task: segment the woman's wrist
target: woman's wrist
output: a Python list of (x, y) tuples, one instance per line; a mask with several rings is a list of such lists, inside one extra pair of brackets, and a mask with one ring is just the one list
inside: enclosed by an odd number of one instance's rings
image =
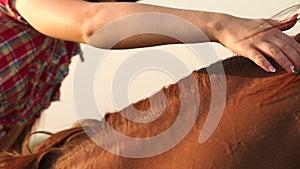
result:
[(226, 30), (225, 30), (229, 25), (230, 20), (234, 17), (232, 16), (227, 14), (219, 13), (213, 13), (211, 17), (209, 24), (208, 22), (208, 27), (204, 30), (208, 30), (209, 31), (207, 34), (207, 35), (210, 40), (210, 41), (215, 42), (221, 43), (221, 40), (223, 35)]

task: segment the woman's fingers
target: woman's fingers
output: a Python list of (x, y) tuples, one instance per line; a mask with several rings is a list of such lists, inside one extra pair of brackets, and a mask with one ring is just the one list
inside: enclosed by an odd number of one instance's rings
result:
[[(276, 37), (272, 37), (267, 41), (260, 42), (255, 40), (251, 43), (256, 45), (249, 45), (249, 47), (248, 48), (244, 48), (242, 52), (242, 55), (250, 59), (256, 63), (259, 66), (265, 70), (269, 72), (275, 72), (275, 69), (271, 64), (265, 57), (265, 55), (266, 55), (274, 59), (280, 66), (284, 68), (287, 72), (298, 73), (298, 70), (300, 70), (300, 54), (298, 50), (300, 50), (300, 45), (296, 44), (297, 45), (293, 47), (293, 46), (289, 44), (294, 42), (289, 42), (283, 41), (283, 40)], [(291, 41), (293, 40), (289, 39), (287, 40)], [(258, 39), (261, 37), (257, 37)]]
[(259, 66), (263, 69), (268, 72), (276, 72), (276, 70), (273, 66), (265, 57), (261, 52), (253, 48), (249, 48), (244, 50), (245, 54), (242, 56), (244, 56), (250, 59)]
[(298, 73), (297, 69), (298, 70), (300, 70), (300, 45), (292, 38), (285, 34), (280, 31), (283, 31), (289, 29), (295, 25), (297, 21), (298, 14), (295, 14), (295, 15), (291, 17), (286, 20), (279, 22), (277, 22), (281, 24), (276, 24), (276, 21), (272, 22), (268, 22), (273, 26), (277, 26), (278, 29), (274, 28), (273, 30), (269, 30), (269, 35), (267, 39), (267, 43), (263, 43), (265, 44), (258, 48), (261, 48), (264, 53), (271, 57), (287, 71), (289, 72)]
[[(219, 38), (219, 40), (222, 44), (230, 49), (234, 52), (240, 55), (248, 58), (255, 62), (260, 67), (269, 72), (275, 72), (275, 68), (271, 64), (266, 58), (265, 56), (269, 56), (288, 72), (298, 73), (297, 72), (298, 69), (300, 72), (300, 45), (292, 38), (282, 32), (284, 30), (290, 29), (294, 26), (298, 19), (297, 20), (298, 15), (295, 15), (290, 18), (286, 20), (282, 21), (270, 20), (261, 20), (257, 19), (255, 20), (239, 18), (233, 18), (228, 24), (232, 26), (227, 29), (225, 29)], [(249, 36), (248, 34), (253, 35)]]
[[(266, 42), (270, 44), (272, 48), (278, 48), (274, 50), (281, 50), (277, 52), (283, 53), (280, 55), (285, 58), (281, 59), (284, 60), (288, 59), (291, 63), (291, 65), (283, 65), (283, 63), (278, 63), (282, 66), (283, 66), (287, 71), (288, 67), (294, 72), (297, 70), (300, 70), (300, 46), (298, 42), (294, 39), (278, 30), (274, 29), (274, 31), (270, 31), (268, 38), (265, 38)], [(270, 56), (270, 53), (266, 53)], [(286, 62), (284, 63), (288, 64), (290, 63)], [(277, 61), (275, 57), (274, 59)]]
[[(263, 43), (258, 46), (260, 51), (261, 51), (265, 54), (271, 57), (280, 65), (287, 71), (290, 72), (294, 72), (294, 69), (293, 64), (288, 57), (289, 56), (285, 54), (282, 49), (284, 48), (286, 53), (293, 54), (295, 53), (293, 52), (292, 51), (293, 49), (289, 47), (288, 46), (290, 45), (286, 45), (282, 47), (281, 48), (273, 44), (265, 42), (266, 43)], [(287, 52), (287, 49), (290, 49), (291, 51)]]
[(260, 66), (264, 69), (270, 72), (274, 72), (271, 70), (274, 70), (270, 64), (263, 55), (266, 55), (272, 58), (282, 67), (288, 72), (297, 73), (300, 68), (300, 46), (297, 41), (285, 34), (281, 32), (281, 30), (274, 28), (275, 29), (268, 30), (260, 33), (248, 39), (251, 47), (255, 48), (254, 52), (250, 54), (244, 53), (251, 59)]
[[(293, 64), (293, 66), (294, 64), (299, 71), (300, 69), (300, 46), (298, 42), (294, 39), (284, 34), (280, 35), (282, 36), (277, 36), (277, 40), (274, 40), (273, 43), (280, 47), (286, 48), (288, 49), (283, 51), (288, 51), (285, 53)], [(285, 47), (283, 46), (286, 45)]]

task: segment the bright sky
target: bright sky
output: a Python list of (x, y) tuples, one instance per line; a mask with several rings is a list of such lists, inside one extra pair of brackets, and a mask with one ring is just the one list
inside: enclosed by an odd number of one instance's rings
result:
[[(193, 9), (198, 10), (206, 10), (210, 11), (223, 12), (234, 15), (244, 17), (270, 17), (276, 13), (288, 7), (300, 2), (297, 0), (250, 0), (145, 0), (141, 2), (172, 7)], [(74, 108), (73, 95), (74, 71), (79, 58), (74, 58), (71, 66), (71, 70), (69, 75), (63, 83), (61, 90), (61, 101), (52, 104), (50, 109), (47, 110), (42, 117), (40, 130), (53, 131), (64, 128), (68, 126), (78, 119)], [(109, 70), (124, 60), (126, 56), (131, 54), (130, 52), (121, 54), (117, 53), (118, 56), (110, 57), (105, 60), (104, 64), (100, 73), (102, 72), (102, 76), (95, 79), (95, 86), (101, 86), (95, 89), (95, 96), (98, 105), (101, 109), (102, 113), (116, 109), (112, 105), (110, 86), (113, 75), (109, 74), (113, 70)], [(144, 71), (144, 77), (137, 75), (130, 85), (129, 94), (130, 99), (135, 101), (139, 98), (147, 97), (153, 90), (157, 90), (166, 85), (174, 80), (172, 77), (165, 73)], [(185, 57), (189, 53), (183, 49), (185, 48), (163, 48), (171, 53), (174, 52), (185, 60), (184, 62), (193, 69), (199, 68), (198, 63), (191, 58)], [(215, 47), (217, 53), (223, 56), (229, 56), (233, 53), (217, 44)], [(300, 30), (300, 29), (294, 29), (294, 31)], [(86, 57), (87, 61), (90, 58)], [(156, 81), (151, 80), (156, 78)]]

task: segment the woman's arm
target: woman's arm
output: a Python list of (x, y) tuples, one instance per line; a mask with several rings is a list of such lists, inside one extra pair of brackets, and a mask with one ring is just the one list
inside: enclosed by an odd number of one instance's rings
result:
[[(280, 27), (260, 32), (260, 31), (280, 24), (279, 21), (269, 21), (261, 19), (247, 19), (235, 17), (230, 15), (210, 12), (178, 9), (136, 3), (124, 2), (108, 2), (92, 3), (80, 0), (15, 0), (14, 6), (20, 14), (37, 30), (49, 36), (66, 40), (85, 43), (89, 43), (89, 39), (94, 33), (108, 24), (120, 18), (134, 14), (148, 12), (158, 12), (173, 15), (187, 20), (205, 33), (208, 39), (197, 36), (189, 32), (182, 32), (185, 40), (180, 42), (178, 40), (164, 36), (151, 34), (145, 34), (128, 38), (114, 46), (116, 48), (131, 48), (178, 43), (188, 43), (210, 41), (219, 42), (236, 53), (249, 58), (264, 69), (273, 73), (274, 70), (272, 66), (266, 59), (264, 55), (270, 56), (284, 68), (290, 72), (294, 69), (300, 70), (300, 46), (295, 40), (282, 33), (282, 30), (291, 28), (296, 22), (297, 16), (293, 17)], [(130, 24), (126, 24), (126, 29), (117, 29), (110, 31), (111, 37), (116, 35), (116, 33), (120, 36), (129, 29), (134, 29), (134, 26), (130, 27)], [(106, 42), (110, 40), (104, 37), (96, 46), (105, 48), (110, 47)], [(177, 27), (173, 25), (169, 30), (171, 34), (177, 31)], [(157, 27), (161, 25), (160, 20), (157, 20)], [(139, 26), (144, 26), (143, 22)], [(147, 22), (147, 18), (143, 21)]]
[[(220, 23), (223, 15), (215, 13), (168, 8), (164, 7), (143, 4), (122, 2), (110, 2), (92, 3), (80, 0), (15, 0), (15, 7), (20, 14), (36, 29), (41, 32), (52, 37), (79, 42), (86, 43), (90, 36), (105, 25), (115, 20), (128, 15), (146, 12), (157, 12), (171, 14), (182, 18), (194, 24), (208, 35), (211, 41), (216, 41), (215, 35), (210, 35), (213, 33), (217, 33), (217, 31), (213, 31), (215, 26), (214, 24)], [(203, 42), (204, 39), (198, 39), (192, 40), (190, 42)], [(168, 44), (173, 42), (164, 41), (159, 43), (163, 44)], [(161, 21), (157, 21), (158, 27)], [(147, 22), (147, 18), (145, 18), (145, 22)], [(137, 43), (136, 47), (140, 47)], [(139, 25), (143, 27), (143, 24)]]

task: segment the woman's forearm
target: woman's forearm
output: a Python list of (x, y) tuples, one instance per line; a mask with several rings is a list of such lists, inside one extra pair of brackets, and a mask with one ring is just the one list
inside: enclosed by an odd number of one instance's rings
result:
[[(111, 25), (106, 27), (111, 29), (103, 31), (103, 35), (100, 33), (97, 34), (98, 41), (96, 46), (100, 47), (109, 48), (113, 45), (106, 43), (110, 36), (115, 36), (114, 39), (121, 39), (131, 32), (137, 33), (145, 31), (153, 32), (157, 33), (146, 33), (133, 36), (121, 41), (112, 48), (128, 48), (143, 47), (168, 44), (181, 43), (192, 43), (212, 41), (218, 41), (219, 32), (220, 34), (224, 26), (222, 24), (226, 22), (224, 21), (232, 16), (210, 12), (177, 9), (143, 4), (131, 3), (100, 3), (102, 10), (91, 18), (90, 22), (89, 31), (88, 30), (90, 36), (100, 29), (104, 28), (107, 23)], [(199, 29), (198, 31), (190, 31), (188, 28), (193, 26)], [(95, 21), (100, 18), (104, 18), (104, 22), (99, 22), (98, 26)], [(207, 36), (199, 35), (200, 30)], [(101, 43), (101, 37), (107, 37), (102, 39), (104, 43)], [(180, 39), (176, 39), (179, 35)], [(116, 30), (112, 28), (117, 27)]]
[[(104, 27), (106, 25), (121, 18), (134, 14), (141, 14), (147, 12), (155, 12), (173, 15), (181, 18), (191, 23), (204, 32), (208, 38), (195, 37), (192, 33), (186, 32), (182, 32), (182, 36), (187, 36), (183, 42), (166, 36), (155, 34), (143, 34), (131, 37), (124, 40), (117, 44), (114, 48), (130, 48), (177, 43), (187, 43), (209, 41), (217, 41), (218, 34), (220, 31), (215, 28), (222, 29), (222, 21), (225, 15), (216, 13), (208, 12), (177, 9), (163, 7), (136, 3), (118, 2), (109, 2), (93, 3), (77, 0), (16, 0), (15, 6), (19, 13), (37, 30), (49, 36), (62, 39), (85, 43), (88, 43), (89, 38), (97, 31)], [(127, 29), (134, 29), (134, 25), (126, 24), (126, 29), (117, 29), (119, 35)], [(102, 44), (99, 38), (100, 43), (99, 47), (107, 48), (106, 39), (102, 38), (103, 42)], [(148, 17), (143, 20), (138, 26), (142, 27), (146, 25)], [(167, 34), (172, 35), (173, 31), (177, 31), (173, 24), (173, 28), (169, 29)], [(161, 26), (161, 21), (157, 19), (157, 27)], [(112, 37), (115, 35), (114, 29), (110, 32)]]

